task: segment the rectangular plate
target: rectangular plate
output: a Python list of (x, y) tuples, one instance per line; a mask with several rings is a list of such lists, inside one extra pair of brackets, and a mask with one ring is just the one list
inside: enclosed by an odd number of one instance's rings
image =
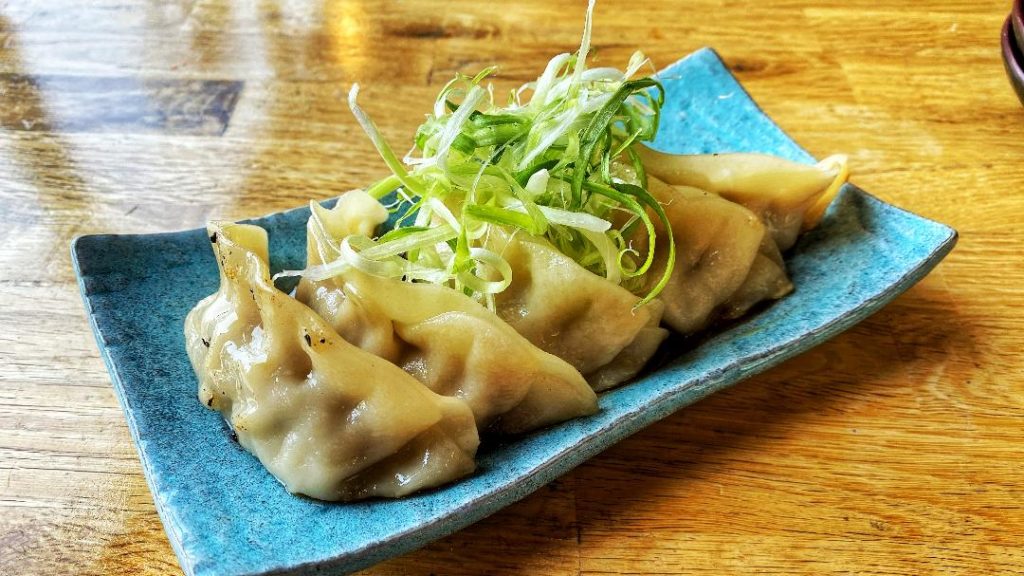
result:
[[(705, 396), (799, 354), (863, 320), (922, 278), (955, 245), (956, 231), (881, 202), (847, 184), (820, 227), (804, 236), (786, 259), (797, 291), (762, 311), (710, 337), (639, 380), (600, 396), (600, 412), (549, 428), (503, 445), (482, 448), (477, 473), (452, 485), (399, 500), (331, 504), (289, 495), (258, 461), (232, 441), (219, 414), (199, 405), (196, 380), (185, 352), (182, 328), (185, 315), (199, 300), (217, 289), (219, 277), (204, 229), (165, 234), (83, 236), (73, 243), (72, 252), (85, 304), (168, 536), (187, 575), (208, 575), (352, 571), (417, 548), (468, 525), (525, 496), (623, 438)], [(660, 73), (668, 94), (657, 147), (676, 152), (758, 151), (806, 162), (814, 160), (760, 111), (713, 51), (704, 48)], [(306, 207), (252, 220), (270, 231), (272, 268), (300, 268), (304, 262)]]

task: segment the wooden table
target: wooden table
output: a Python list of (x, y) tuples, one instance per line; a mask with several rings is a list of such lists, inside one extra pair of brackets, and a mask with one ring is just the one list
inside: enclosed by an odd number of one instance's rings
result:
[[(811, 352), (663, 420), (526, 499), (458, 534), (371, 569), (368, 574), (828, 573), (857, 574), (1009, 574), (1024, 567), (1024, 337), (1024, 263), (1019, 254), (1024, 234), (1024, 108), (1015, 100), (999, 60), (998, 36), (1009, 0), (762, 0), (686, 0), (651, 2), (601, 0), (596, 13), (594, 43), (600, 63), (621, 66), (640, 47), (661, 67), (705, 44), (716, 48), (768, 113), (814, 154), (849, 153), (855, 182), (883, 199), (958, 228), (961, 244), (932, 275), (871, 319)], [(550, 56), (578, 46), (584, 3), (522, 0), (501, 8), (482, 2), (139, 0), (23, 2), (0, 3), (0, 551), (1, 574), (172, 574), (181, 572), (157, 516), (128, 432), (86, 320), (69, 261), (68, 243), (75, 235), (98, 232), (149, 232), (197, 227), (211, 217), (242, 218), (296, 206), (371, 182), (386, 171), (347, 111), (342, 98), (353, 81), (362, 82), (364, 104), (393, 143), (407, 141), (440, 86), (454, 73), (500, 64), (500, 87), (533, 79)]]

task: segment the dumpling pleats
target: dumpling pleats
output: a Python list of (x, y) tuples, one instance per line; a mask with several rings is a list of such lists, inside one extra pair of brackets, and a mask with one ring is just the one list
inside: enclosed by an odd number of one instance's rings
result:
[(714, 193), (750, 209), (768, 226), (772, 237), (779, 249), (784, 252), (793, 246), (799, 233), (815, 227), (849, 175), (846, 156), (833, 156), (813, 165), (804, 164), (769, 155), (743, 153), (703, 155), (683, 155), (665, 154), (643, 146), (638, 146), (638, 151), (649, 173), (669, 184), (694, 187)]
[[(685, 334), (699, 331), (720, 317), (737, 317), (758, 302), (783, 296), (792, 289), (779, 253), (764, 223), (750, 210), (710, 192), (684, 186), (671, 186), (653, 177), (649, 177), (649, 191), (662, 205), (672, 229), (676, 246), (676, 261), (669, 280), (659, 297), (665, 306), (663, 321), (678, 332)], [(667, 250), (656, 249), (653, 271), (648, 275), (653, 284), (666, 267)], [(668, 237), (659, 220), (655, 220), (658, 238)], [(642, 251), (647, 250), (641, 238), (636, 246)]]
[(512, 282), (506, 290), (496, 295), (495, 302), (498, 315), (536, 346), (567, 361), (585, 376), (594, 389), (600, 391), (613, 387), (634, 377), (654, 354), (669, 332), (659, 326), (664, 305), (657, 301), (638, 307), (639, 298), (620, 286), (583, 268), (544, 239), (492, 229), (489, 246), (509, 263), (512, 269)]
[[(432, 284), (407, 282), (394, 278), (381, 278), (352, 268), (326, 281), (301, 281), (295, 295), (327, 320), (348, 341), (399, 366), (435, 392), (459, 398), (470, 405), (480, 429), (506, 434), (520, 433), (597, 411), (596, 395), (573, 366), (541, 350), (476, 301), (448, 287)], [(352, 212), (374, 210), (356, 197), (367, 195), (360, 192), (349, 192), (330, 211), (316, 206), (309, 222), (309, 265), (318, 264), (337, 256), (336, 247), (346, 234), (357, 232), (342, 223), (373, 218), (368, 212), (364, 218), (354, 218)]]
[(274, 288), (269, 279), (266, 231), (253, 225), (212, 224), (209, 229), (221, 277), (220, 290), (199, 303), (186, 318), (185, 330), (187, 350), (200, 383), (199, 398), (206, 406), (219, 411), (233, 427), (242, 446), (251, 451), (290, 491), (325, 500), (352, 500), (375, 496), (395, 497), (448, 482), (472, 472), (479, 439), (471, 411), (463, 401), (435, 394), (397, 367), (344, 341), (330, 326), (306, 306)]

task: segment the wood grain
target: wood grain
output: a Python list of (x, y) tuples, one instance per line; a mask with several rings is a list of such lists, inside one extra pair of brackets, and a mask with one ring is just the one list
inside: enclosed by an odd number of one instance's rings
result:
[[(695, 405), (630, 438), (524, 501), (427, 548), (373, 567), (366, 574), (1012, 574), (1024, 572), (1024, 442), (1023, 284), (1024, 110), (1015, 99), (999, 60), (998, 33), (1011, 3), (1005, 0), (763, 0), (676, 0), (653, 3), (601, 0), (594, 24), (597, 61), (620, 66), (639, 47), (660, 67), (701, 46), (715, 46), (766, 111), (814, 154), (849, 153), (858, 184), (886, 200), (957, 227), (962, 239), (950, 258), (919, 285), (861, 325), (792, 361)], [(0, 3), (0, 480), (0, 574), (175, 574), (181, 572), (157, 517), (121, 412), (87, 325), (69, 262), (67, 245), (74, 235), (97, 232), (151, 232), (200, 226), (210, 217), (239, 218), (284, 209), (365, 184), (386, 171), (345, 110), (343, 95), (352, 81), (362, 82), (365, 105), (393, 142), (407, 141), (436, 91), (455, 72), (500, 64), (499, 86), (512, 86), (534, 77), (549, 57), (577, 46), (584, 3), (520, 0), (500, 8), (485, 2), (126, 0), (22, 2)]]

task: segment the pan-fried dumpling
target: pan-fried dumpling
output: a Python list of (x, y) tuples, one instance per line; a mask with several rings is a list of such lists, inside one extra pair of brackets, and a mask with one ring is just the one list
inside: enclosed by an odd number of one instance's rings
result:
[[(780, 254), (765, 225), (752, 211), (710, 192), (684, 186), (671, 186), (651, 176), (648, 183), (650, 192), (662, 205), (672, 227), (676, 248), (676, 262), (668, 282), (659, 297), (665, 304), (663, 321), (679, 333), (691, 333), (704, 328), (712, 321), (721, 317), (737, 317), (761, 300), (779, 298), (792, 290)], [(649, 274), (652, 283), (658, 280), (666, 266), (667, 250), (656, 250), (654, 266)], [(666, 238), (660, 220), (654, 219), (658, 238)], [(637, 238), (637, 247), (642, 251), (646, 249), (644, 238)]]
[(794, 244), (799, 233), (815, 227), (849, 175), (845, 156), (832, 156), (814, 165), (802, 164), (774, 156), (759, 154), (678, 155), (661, 153), (644, 146), (636, 146), (648, 172), (669, 184), (689, 186), (716, 193), (729, 200), (745, 206), (760, 217), (767, 225), (778, 248), (784, 252)]
[[(326, 281), (301, 280), (296, 295), (329, 322), (348, 341), (399, 366), (438, 393), (463, 399), (472, 409), (479, 428), (507, 434), (523, 432), (597, 411), (596, 396), (581, 375), (568, 363), (536, 347), (482, 305), (463, 294), (444, 286), (379, 277), (352, 268)], [(313, 265), (337, 258), (337, 246), (344, 237), (357, 231), (351, 226), (352, 222), (379, 224), (387, 214), (376, 211), (376, 201), (358, 190), (343, 195), (331, 211), (314, 204), (308, 227), (308, 264)]]
[(448, 482), (471, 472), (479, 439), (471, 411), (465, 402), (433, 393), (401, 369), (346, 342), (309, 308), (273, 287), (269, 280), (267, 234), (261, 227), (236, 224), (212, 224), (208, 228), (220, 272), (220, 289), (193, 308), (185, 322), (186, 347), (200, 383), (199, 398), (205, 405), (220, 412), (236, 432), (240, 444), (255, 455), (290, 491), (325, 500), (351, 500), (376, 496), (395, 497)]
[(595, 390), (606, 390), (634, 377), (653, 355), (668, 333), (659, 326), (663, 305), (657, 301), (638, 307), (639, 298), (625, 289), (583, 268), (544, 239), (520, 234), (511, 234), (492, 227), (489, 246), (508, 262), (512, 270), (512, 282), (506, 290), (496, 295), (495, 302), (498, 315), (536, 346), (567, 361), (586, 377)]

